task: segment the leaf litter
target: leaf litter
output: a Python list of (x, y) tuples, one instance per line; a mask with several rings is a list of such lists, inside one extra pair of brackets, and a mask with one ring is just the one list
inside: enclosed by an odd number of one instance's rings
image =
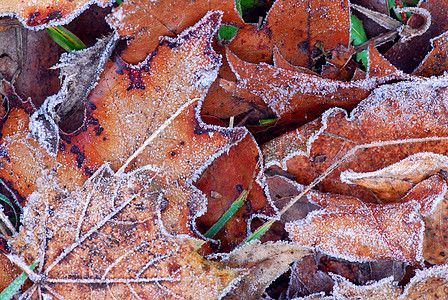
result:
[[(59, 135), (53, 118), (56, 105), (40, 108), (41, 117), (34, 119), (48, 130), (40, 144), (29, 135), (28, 121), (33, 109), (26, 110), (18, 102), (10, 107), (2, 129), (3, 162), (2, 177), (22, 201), (28, 196), (29, 201), (24, 214), (29, 217), (23, 227), (37, 228), (37, 235), (24, 237), (25, 228), (11, 243), (14, 252), (9, 257), (25, 270), (38, 256), (39, 270), (28, 274), (36, 284), (28, 293), (56, 293), (84, 289), (76, 283), (65, 284), (47, 275), (54, 272), (68, 282), (63, 271), (55, 272), (66, 257), (77, 262), (73, 276), (98, 276), (108, 288), (100, 291), (105, 298), (118, 292), (139, 295), (157, 293), (190, 293), (177, 275), (194, 271), (157, 251), (151, 252), (149, 261), (131, 254), (144, 251), (153, 244), (188, 250), (200, 271), (206, 269), (230, 274), (230, 279), (218, 279), (208, 289), (213, 299), (229, 292), (239, 295), (236, 276), (246, 274), (241, 270), (232, 271), (202, 258), (195, 252), (199, 242), (194, 239), (194, 219), (205, 212), (206, 198), (191, 184), (230, 149), (244, 149), (242, 139), (251, 140), (244, 128), (228, 129), (204, 124), (199, 114), (207, 91), (217, 77), (220, 66), (219, 58), (211, 49), (212, 41), (220, 22), (213, 13), (176, 38), (162, 38), (156, 51), (150, 54), (158, 43), (158, 35), (148, 35), (153, 48), (136, 46), (140, 40), (131, 29), (141, 24), (123, 22), (129, 12), (119, 7), (113, 17), (131, 30), (128, 35), (132, 40), (122, 56), (113, 54), (97, 84), (87, 99), (85, 123), (76, 133)], [(274, 39), (288, 40), (276, 33), (265, 40), (263, 53), (241, 61), (245, 50), (228, 54), (234, 61), (233, 69), (238, 80), (223, 82), (235, 91), (261, 99), (284, 120), (293, 119), (304, 125), (271, 141), (261, 147), (269, 172), (282, 174), (319, 189), (307, 195), (324, 208), (310, 212), (302, 221), (292, 221), (287, 228), (302, 224), (296, 231), (319, 226), (319, 217), (336, 226), (315, 231), (311, 242), (337, 257), (355, 260), (395, 259), (420, 266), (423, 260), (435, 264), (444, 263), (443, 240), (446, 184), (443, 166), (438, 170), (431, 164), (446, 153), (445, 111), (446, 77), (427, 79), (404, 74), (391, 64), (370, 43), (368, 72), (364, 74), (347, 62), (353, 50), (346, 43), (329, 46), (327, 37), (301, 48), (310, 68), (319, 71), (312, 61), (317, 55), (326, 56), (320, 75), (291, 65), (287, 47), (279, 47), (274, 67), (260, 63), (260, 59), (270, 62)], [(348, 180), (360, 177), (364, 180), (381, 169), (408, 158), (418, 161), (428, 152), (430, 168), (408, 182), (397, 174), (384, 176), (361, 186)], [(309, 100), (331, 95), (321, 103), (329, 106), (314, 114), (312, 107), (309, 114), (297, 113), (286, 90), (299, 81), (309, 90)], [(263, 183), (245, 207), (251, 210), (251, 202), (261, 200), (261, 209), (269, 208), (265, 201), (267, 192), (262, 166), (256, 178)], [(269, 283), (287, 268), (292, 258), (267, 280), (249, 279), (248, 284), (261, 284), (246, 296), (261, 295)], [(438, 54), (429, 54), (417, 74), (426, 76), (442, 74), (436, 67)], [(141, 287), (129, 282), (125, 285), (112, 275), (112, 271), (136, 282), (145, 274), (150, 274), (151, 283)], [(352, 241), (359, 237), (365, 242), (345, 247), (327, 238), (336, 232)], [(288, 13), (291, 4), (277, 2), (269, 13), (267, 25), (273, 24), (276, 9)], [(375, 252), (363, 234), (370, 229), (377, 238), (372, 242), (380, 244), (384, 251)], [(89, 268), (109, 255), (116, 261), (103, 266), (99, 275)], [(87, 201), (107, 204), (104, 210), (88, 206), (75, 207), (74, 201)], [(88, 214), (87, 225), (74, 216), (54, 213), (82, 210), (81, 215)], [(94, 256), (85, 266), (87, 270), (78, 270), (82, 255), (71, 255), (78, 252)], [(144, 108), (137, 99), (143, 98), (152, 104), (157, 99), (163, 99), (154, 110)], [(113, 239), (123, 240), (124, 254), (111, 251)], [(316, 9), (305, 4), (300, 8), (311, 14), (331, 7), (324, 3)], [(348, 8), (345, 14), (336, 14), (326, 19), (333, 25), (338, 17), (348, 24)], [(145, 235), (154, 237), (137, 245), (127, 238)], [(193, 72), (183, 61), (201, 56)], [(300, 247), (307, 242), (302, 236), (293, 238), (296, 244), (284, 244), (289, 247)], [(345, 105), (344, 101), (352, 102), (346, 109), (355, 108), (350, 114), (343, 109), (333, 108), (324, 112), (326, 108)], [(231, 14), (228, 21), (243, 27), (240, 16)], [(253, 216), (241, 211), (242, 224), (247, 226)], [(242, 239), (229, 236), (229, 251)], [(124, 260), (133, 261), (145, 270), (139, 273)], [(269, 86), (264, 85), (273, 79), (277, 80), (273, 87), (278, 94), (271, 95)], [(275, 104), (277, 100), (289, 110), (282, 115)], [(72, 239), (67, 249), (57, 241), (64, 238)], [(153, 276), (152, 265), (162, 266), (158, 271), (165, 274)], [(152, 125), (135, 130), (135, 124), (147, 123), (150, 118)], [(73, 236), (58, 235), (65, 230), (77, 231)], [(32, 172), (36, 157), (39, 163), (37, 175)], [(135, 210), (150, 214), (142, 220)], [(38, 222), (46, 223), (51, 230), (34, 225)], [(360, 226), (367, 226), (354, 235), (349, 233)], [(186, 28), (171, 27), (174, 35)], [(341, 34), (348, 37), (348, 30), (340, 25)], [(243, 260), (237, 268), (247, 268), (249, 263)], [(399, 248), (404, 244), (401, 239), (413, 245), (405, 249)], [(367, 247), (368, 251), (355, 252), (356, 247)], [(95, 246), (93, 240), (106, 245), (101, 249)], [(166, 126), (154, 140), (153, 133)], [(242, 46), (230, 42), (230, 50)], [(140, 51), (135, 57), (130, 50), (134, 48)], [(262, 70), (268, 74), (255, 80)], [(342, 101), (331, 104), (335, 95)], [(39, 191), (47, 184), (49, 193)], [(244, 42), (237, 34), (233, 41)], [(86, 193), (95, 194), (93, 198), (83, 197)], [(140, 232), (132, 231), (131, 226), (141, 228)], [(31, 246), (27, 244), (31, 238), (37, 241)], [(208, 195), (223, 195), (213, 190)], [(389, 85), (383, 83), (411, 80)], [(52, 250), (55, 254), (41, 259)], [(13, 99), (15, 93), (9, 92), (8, 98)], [(180, 283), (171, 285), (173, 277)], [(437, 272), (436, 266), (426, 273)], [(47, 140), (47, 151), (41, 147)], [(214, 107), (207, 107), (212, 116)], [(243, 67), (235, 68), (235, 61)], [(235, 230), (244, 235), (246, 230)], [(101, 220), (96, 224), (88, 220)], [(356, 80), (347, 82), (353, 75)], [(125, 108), (134, 105), (131, 111)]]

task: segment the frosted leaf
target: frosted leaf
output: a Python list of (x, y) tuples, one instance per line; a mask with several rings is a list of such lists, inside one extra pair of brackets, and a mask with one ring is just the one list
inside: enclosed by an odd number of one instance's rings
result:
[(357, 184), (368, 188), (374, 192), (381, 199), (387, 202), (396, 200), (402, 197), (414, 186), (421, 181), (429, 176), (436, 174), (442, 170), (448, 170), (448, 156), (427, 152), (423, 152), (412, 155), (401, 161), (376, 171), (372, 172), (358, 173), (351, 170), (344, 171), (340, 174), (342, 183)]
[(219, 10), (223, 12), (223, 22), (227, 22), (231, 21), (236, 25), (244, 25), (244, 22), (235, 7), (234, 1), (230, 0), (217, 1), (201, 0), (192, 2), (188, 1), (158, 0), (151, 1), (143, 0), (138, 0), (134, 1), (126, 1), (113, 11), (107, 20), (111, 27), (115, 28), (117, 32), (121, 37), (132, 38), (124, 52), (123, 57), (127, 62), (134, 63), (140, 62), (159, 45), (159, 37), (164, 36), (174, 37), (181, 32), (199, 21), (205, 14), (211, 10)]
[(264, 292), (267, 286), (279, 276), (288, 270), (290, 265), (293, 261), (298, 260), (309, 254), (308, 250), (298, 246), (284, 242), (270, 243), (261, 244), (258, 242), (253, 242), (236, 249), (222, 260), (223, 264), (231, 268), (243, 268), (248, 271), (237, 284), (236, 288), (227, 295), (224, 299), (259, 299)]
[(50, 27), (67, 24), (79, 15), (92, 4), (96, 4), (102, 7), (105, 7), (113, 3), (113, 1), (107, 0), (77, 0), (73, 1), (67, 0), (38, 0), (23, 1), (5, 0), (0, 7), (0, 17), (3, 16), (17, 17), (23, 24), (26, 28), (34, 30), (39, 30)]
[(267, 105), (272, 109), (279, 118), (302, 124), (306, 121), (312, 120), (318, 116), (327, 109), (335, 106), (348, 109), (355, 107), (361, 100), (367, 97), (376, 86), (394, 80), (405, 79), (412, 80), (417, 79), (399, 71), (384, 59), (372, 45), (369, 49), (371, 66), (369, 71), (369, 78), (347, 82), (328, 79), (318, 76), (289, 68), (283, 69), (263, 63), (255, 64), (244, 62), (228, 50), (227, 59), (237, 79), (238, 87), (262, 98)]
[[(319, 184), (319, 189), (330, 192), (355, 196), (367, 202), (376, 202), (372, 192), (361, 186), (347, 184), (341, 181), (340, 174), (347, 169), (357, 173), (372, 172), (388, 166), (419, 152), (429, 152), (446, 155), (448, 132), (446, 125), (448, 121), (447, 104), (447, 81), (444, 77), (412, 82), (402, 82), (378, 87), (349, 114), (345, 110), (335, 108), (328, 110), (318, 119), (297, 129), (274, 139), (264, 145), (262, 149), (268, 166), (279, 166), (297, 178), (298, 183), (307, 185), (335, 164), (341, 164)], [(311, 128), (325, 128), (315, 134), (309, 134)], [(299, 137), (300, 141), (290, 144), (291, 136)]]
[(358, 286), (350, 282), (346, 279), (338, 275), (332, 275), (336, 282), (333, 293), (333, 299), (364, 299), (379, 300), (386, 299), (397, 300), (418, 299), (422, 298), (429, 299), (445, 299), (448, 295), (446, 289), (448, 281), (447, 265), (431, 267), (423, 270), (416, 270), (416, 274), (405, 287), (403, 291), (393, 280), (393, 277), (386, 278), (368, 285)]
[(413, 199), (403, 203), (382, 205), (366, 204), (355, 198), (341, 195), (324, 194), (313, 190), (308, 196), (310, 200), (314, 201), (323, 207), (323, 210), (311, 212), (306, 219), (286, 224), (286, 228), (294, 242), (301, 246), (314, 247), (328, 254), (351, 261), (388, 260), (399, 260), (418, 265), (422, 263), (423, 259), (422, 255), (424, 224), (420, 213), (421, 205)]
[(29, 278), (35, 282), (29, 291), (36, 297), (44, 290), (55, 298), (78, 299), (89, 297), (100, 299), (139, 297), (146, 299), (169, 299), (180, 297), (199, 299), (207, 299), (216, 298), (233, 284), (238, 275), (237, 271), (226, 268), (219, 264), (204, 260), (193, 248), (197, 241), (185, 236), (173, 237), (166, 232), (159, 219), (159, 200), (158, 183), (153, 180), (147, 170), (140, 170), (127, 175), (112, 176), (113, 171), (106, 165), (101, 168), (79, 189), (70, 194), (64, 193), (53, 176), (47, 176), (41, 181), (39, 190), (31, 195), (25, 211), (23, 226), (19, 235), (10, 241), (11, 253), (8, 257), (14, 262), (23, 267), (37, 260), (39, 264)]
[(62, 54), (58, 64), (54, 67), (60, 69), (60, 78), (63, 82), (60, 90), (57, 95), (48, 98), (43, 106), (47, 106), (47, 111), (55, 120), (57, 124), (69, 117), (69, 115), (84, 107), (84, 103), (90, 93), (97, 83), (97, 81), (118, 41), (118, 35), (112, 33), (110, 36), (99, 40), (94, 46), (85, 49)]

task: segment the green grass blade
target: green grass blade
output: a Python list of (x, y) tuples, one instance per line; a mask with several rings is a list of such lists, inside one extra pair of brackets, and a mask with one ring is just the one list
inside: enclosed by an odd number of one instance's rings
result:
[[(350, 30), (350, 40), (354, 46), (360, 45), (368, 40), (366, 34), (364, 30), (363, 25), (361, 20), (351, 13), (350, 14), (350, 21), (351, 25)], [(367, 71), (368, 67), (368, 63), (367, 50), (365, 50), (357, 54), (357, 59), (362, 62)]]
[(0, 202), (4, 202), (5, 203), (12, 208), (14, 215), (14, 217), (12, 218), (8, 218), (11, 220), (9, 221), (14, 221), (14, 227), (18, 228), (17, 227), (17, 224), (18, 216), (16, 211), (12, 203), (7, 197), (2, 194), (0, 194)]
[(87, 48), (86, 47), (86, 46), (78, 37), (68, 30), (62, 26), (56, 26), (58, 27), (54, 27), (46, 28), (46, 29), (48, 33), (53, 40), (67, 51), (79, 50)]
[(218, 40), (229, 40), (233, 37), (237, 30), (237, 28), (233, 26), (229, 25), (224, 25), (219, 28), (217, 36)]
[(273, 123), (277, 121), (278, 120), (274, 118), (272, 119), (263, 119), (259, 120), (260, 125), (264, 125)]
[[(0, 295), (0, 300), (8, 300), (12, 298), (14, 294), (18, 291), (25, 281), (27, 279), (28, 275), (24, 272), (18, 276), (6, 289), (4, 289)], [(35, 261), (30, 267), (31, 271), (32, 270), (37, 266), (38, 262), (39, 261)]]
[(272, 220), (270, 220), (256, 230), (243, 244), (249, 243), (249, 242), (257, 239), (261, 236), (266, 232), (267, 232), (272, 225), (275, 221), (271, 219)]
[(205, 237), (209, 238), (213, 238), (216, 233), (220, 231), (225, 224), (235, 213), (242, 205), (245, 201), (248, 195), (249, 191), (245, 190), (244, 190), (237, 199), (233, 202), (231, 206), (221, 217), (204, 235)]

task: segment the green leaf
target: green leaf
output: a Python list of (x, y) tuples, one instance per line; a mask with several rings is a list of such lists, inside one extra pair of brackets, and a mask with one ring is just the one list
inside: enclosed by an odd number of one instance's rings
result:
[[(351, 25), (350, 30), (350, 42), (355, 46), (359, 45), (367, 41), (368, 40), (363, 27), (362, 22), (360, 19), (351, 13), (350, 14), (350, 21)], [(357, 60), (362, 62), (367, 71), (368, 66), (368, 62), (367, 51), (365, 50), (357, 54)]]
[[(0, 295), (0, 300), (8, 300), (12, 298), (14, 294), (18, 291), (25, 281), (27, 279), (28, 275), (24, 272), (18, 276), (6, 289), (4, 289)], [(39, 261), (35, 261), (30, 267), (31, 271), (32, 270), (37, 266), (38, 262)]]
[(243, 16), (243, 11), (244, 11), (259, 4), (259, 0), (236, 0), (235, 2), (236, 8), (238, 11), (241, 17)]
[(217, 38), (218, 36), (218, 40), (229, 40), (233, 37), (237, 30), (237, 28), (233, 26), (229, 25), (224, 25), (219, 28)]
[(225, 224), (235, 213), (242, 205), (245, 201), (250, 191), (244, 190), (239, 196), (232, 204), (231, 206), (221, 217), (204, 235), (205, 237), (209, 238), (213, 238), (216, 233), (220, 231)]
[(71, 32), (62, 26), (56, 26), (58, 27), (54, 27), (46, 28), (47, 32), (53, 40), (67, 51), (79, 50), (84, 49), (86, 48), (85, 44), (75, 35)]
[(118, 5), (122, 4), (123, 1), (121, 0), (116, 0), (116, 2)]
[(18, 228), (17, 227), (18, 216), (15, 208), (12, 203), (7, 197), (2, 194), (0, 194), (0, 202), (6, 203), (12, 210), (14, 214), (14, 216), (13, 218), (9, 218), (11, 222), (14, 222), (14, 227)]

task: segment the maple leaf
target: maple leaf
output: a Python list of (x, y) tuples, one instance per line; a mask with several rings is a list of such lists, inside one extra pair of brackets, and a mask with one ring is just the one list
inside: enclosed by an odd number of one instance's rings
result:
[[(217, 298), (238, 276), (238, 272), (226, 269), (222, 265), (205, 260), (194, 251), (195, 240), (185, 236), (171, 236), (164, 229), (159, 218), (160, 200), (157, 181), (144, 171), (137, 171), (125, 175), (117, 176), (106, 164), (81, 187), (69, 195), (58, 184), (57, 180), (50, 174), (41, 180), (39, 190), (30, 196), (24, 219), (24, 224), (18, 236), (10, 240), (11, 252), (8, 256), (12, 261), (25, 269), (34, 285), (25, 293), (26, 297), (41, 298), (48, 294), (56, 298), (73, 299), (92, 297), (99, 299), (124, 298), (165, 299), (183, 298), (206, 299)], [(35, 261), (40, 261), (36, 271), (30, 271), (26, 266)]]
[[(91, 93), (86, 104), (87, 114), (85, 124), (81, 129), (70, 135), (62, 136), (60, 142), (50, 142), (57, 145), (59, 150), (55, 159), (39, 146), (34, 139), (28, 136), (28, 115), (21, 109), (12, 109), (2, 129), (2, 144), (8, 156), (3, 158), (5, 164), (1, 171), (4, 181), (12, 183), (12, 187), (24, 198), (32, 192), (36, 181), (45, 169), (56, 168), (62, 183), (69, 191), (82, 184), (105, 161), (111, 162), (111, 167), (116, 170), (170, 117), (184, 105), (189, 103), (169, 125), (171, 126), (145, 147), (138, 157), (124, 171), (141, 166), (152, 164), (163, 169), (159, 174), (170, 188), (166, 196), (168, 204), (163, 213), (167, 216), (167, 228), (185, 233), (189, 232), (190, 211), (193, 216), (199, 214), (202, 210), (201, 198), (196, 191), (188, 188), (193, 181), (211, 161), (237, 142), (248, 133), (243, 128), (229, 129), (203, 124), (196, 112), (196, 103), (191, 99), (202, 98), (216, 75), (219, 64), (219, 58), (210, 47), (211, 40), (219, 25), (220, 13), (210, 12), (197, 25), (187, 30), (175, 39), (166, 38), (153, 56), (149, 57), (146, 63), (133, 67), (125, 63), (117, 57), (107, 63), (98, 83)], [(45, 116), (44, 120), (51, 120), (52, 111), (67, 92), (62, 91), (63, 96), (50, 97), (38, 114)], [(43, 135), (40, 140), (54, 140), (53, 136)], [(35, 157), (39, 157), (40, 167), (36, 168)], [(46, 125), (35, 125), (35, 129)]]

